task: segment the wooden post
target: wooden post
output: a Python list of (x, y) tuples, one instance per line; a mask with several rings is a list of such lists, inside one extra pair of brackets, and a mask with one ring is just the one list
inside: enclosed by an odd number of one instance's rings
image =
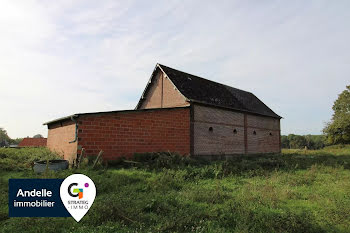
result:
[(78, 159), (77, 164), (77, 168), (80, 168), (80, 164), (83, 156), (84, 154), (84, 148), (82, 148), (81, 151), (81, 153)]
[(101, 150), (98, 155), (92, 167), (93, 169), (95, 167), (98, 161), (102, 155), (103, 153), (103, 151)]

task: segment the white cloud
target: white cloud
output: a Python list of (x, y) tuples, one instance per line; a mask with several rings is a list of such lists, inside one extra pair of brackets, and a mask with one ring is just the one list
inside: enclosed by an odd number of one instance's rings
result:
[(0, 104), (1, 108), (0, 126), (7, 129), (11, 137), (32, 136), (37, 133), (46, 134), (46, 128), (40, 125), (45, 121), (73, 113), (134, 108), (157, 61), (158, 62), (201, 76), (253, 92), (274, 110), (285, 118), (282, 122), (282, 133), (319, 133), (324, 123), (330, 118), (332, 102), (348, 83), (350, 48), (348, 44), (350, 34), (348, 30), (350, 17), (347, 11), (349, 5), (348, 1), (334, 3), (322, 2), (270, 2), (222, 1), (215, 4), (209, 1), (192, 1), (188, 2), (168, 1), (145, 2), (135, 1), (74, 1), (68, 0), (55, 2), (30, 0), (22, 1), (2, 1), (0, 12)]

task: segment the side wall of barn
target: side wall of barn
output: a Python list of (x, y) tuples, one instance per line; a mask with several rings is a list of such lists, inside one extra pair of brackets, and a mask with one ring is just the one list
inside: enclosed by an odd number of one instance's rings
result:
[(253, 115), (247, 114), (246, 116), (247, 130), (247, 153), (269, 153), (273, 152), (276, 153), (281, 151), (280, 143), (280, 120), (275, 118), (260, 116)]
[(114, 159), (121, 156), (131, 157), (134, 153), (154, 152), (167, 151), (176, 152), (185, 155), (190, 154), (190, 108), (174, 108), (172, 109), (160, 109), (137, 111), (129, 111), (103, 114), (83, 115), (78, 118), (78, 123), (79, 127), (78, 134), (78, 142), (79, 148), (84, 148), (86, 155), (97, 155), (101, 149), (104, 151), (103, 156), (106, 159)]
[(150, 88), (140, 108), (141, 109), (158, 108), (181, 107), (185, 106), (189, 106), (189, 102), (186, 102), (185, 97), (180, 94), (180, 92), (175, 89), (175, 87), (163, 72), (159, 71), (155, 76), (150, 85)]
[(280, 134), (279, 119), (268, 117), (262, 117), (244, 113), (195, 104), (193, 106), (192, 120), (193, 130), (193, 155), (225, 155), (234, 154), (257, 153), (280, 152)]
[(215, 108), (193, 104), (193, 130), (194, 136), (193, 155), (207, 155), (230, 154), (241, 154), (245, 153), (244, 140), (244, 114)]
[(71, 164), (76, 157), (77, 151), (77, 141), (72, 143), (68, 143), (75, 140), (75, 124), (73, 121), (67, 120), (69, 121), (60, 122), (48, 125), (48, 130), (47, 147), (52, 151), (57, 153), (67, 160), (68, 160)]

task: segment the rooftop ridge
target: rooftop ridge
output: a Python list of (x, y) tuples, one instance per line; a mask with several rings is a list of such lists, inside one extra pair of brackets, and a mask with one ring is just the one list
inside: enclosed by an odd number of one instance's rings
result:
[(186, 99), (199, 101), (201, 102), (205, 102), (210, 105), (216, 105), (233, 109), (238, 109), (276, 118), (282, 118), (277, 114), (257, 97), (251, 92), (240, 89), (208, 79), (204, 78), (158, 63), (155, 66), (165, 73), (178, 90)]
[(244, 90), (234, 87), (230, 86), (226, 84), (221, 83), (211, 80), (210, 79), (201, 77), (187, 72), (184, 72), (184, 71), (173, 68), (159, 63), (156, 64), (162, 67), (165, 67), (169, 69), (176, 70), (174, 71), (180, 72), (184, 74), (192, 76), (203, 80), (217, 84), (228, 87), (228, 88), (232, 88), (240, 91), (252, 94), (252, 92)]

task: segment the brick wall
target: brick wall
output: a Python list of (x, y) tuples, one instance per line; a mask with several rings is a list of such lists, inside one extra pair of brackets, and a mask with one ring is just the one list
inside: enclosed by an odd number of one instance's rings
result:
[[(208, 155), (244, 153), (244, 114), (236, 112), (198, 105), (194, 105), (194, 155)], [(212, 131), (208, 130), (211, 126)]]
[(163, 76), (163, 103), (162, 107), (172, 107), (189, 106), (189, 103), (186, 101), (184, 96), (179, 92), (168, 78)]
[(61, 123), (57, 123), (49, 125), (47, 142), (47, 146), (50, 150), (55, 152), (59, 154), (65, 159), (71, 162), (76, 158), (77, 148), (77, 142), (71, 143), (68, 142), (75, 140), (75, 124), (74, 122), (69, 120)]
[(70, 161), (76, 158), (78, 146), (85, 148), (87, 155), (97, 155), (100, 150), (104, 150), (104, 158), (111, 159), (121, 156), (130, 156), (135, 153), (140, 152), (170, 151), (189, 155), (191, 146), (191, 125), (193, 132), (193, 155), (209, 155), (280, 152), (280, 119), (259, 116), (194, 104), (191, 123), (190, 108), (156, 109), (137, 111), (125, 111), (110, 113), (81, 115), (78, 119), (78, 143), (68, 143), (75, 138), (75, 123), (69, 120), (62, 123), (50, 124), (47, 143), (48, 148), (60, 154)]
[(280, 152), (280, 120), (278, 119), (267, 117), (251, 115), (247, 114), (247, 135), (248, 153), (261, 153), (276, 152)]
[(161, 74), (159, 71), (158, 74), (156, 74), (154, 79), (153, 79), (148, 92), (146, 96), (143, 97), (145, 98), (144, 100), (141, 107), (140, 106), (141, 109), (150, 108), (159, 108), (161, 107), (162, 89), (162, 79)]
[(259, 153), (276, 152), (280, 152), (280, 123), (279, 119), (242, 113), (218, 108), (204, 106), (195, 104), (193, 107), (193, 117), (194, 147), (193, 151), (194, 155), (207, 155), (230, 154)]
[(97, 155), (100, 150), (104, 151), (103, 157), (106, 159), (113, 159), (122, 156), (130, 156), (135, 153), (165, 151), (177, 152), (181, 154), (190, 154), (190, 108), (177, 108), (173, 109), (164, 109), (141, 111), (128, 111), (104, 114), (88, 115), (81, 115), (78, 120), (79, 129), (78, 134), (79, 138), (78, 145), (85, 149), (87, 155)]
[(155, 77), (152, 81), (150, 88), (140, 108), (141, 109), (156, 108), (179, 107), (185, 106), (189, 106), (189, 103), (185, 99), (179, 92), (167, 77), (160, 70), (155, 76)]

